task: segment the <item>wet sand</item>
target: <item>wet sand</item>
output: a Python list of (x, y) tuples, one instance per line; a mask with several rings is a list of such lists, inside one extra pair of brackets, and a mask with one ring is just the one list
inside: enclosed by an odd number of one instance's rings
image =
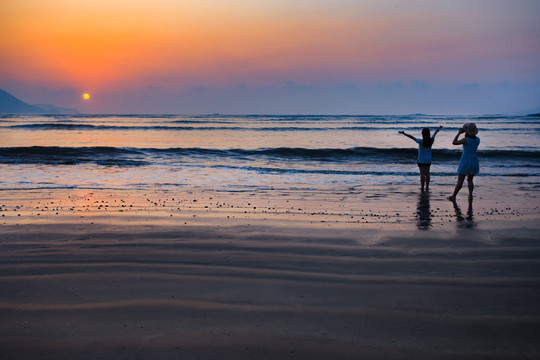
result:
[[(215, 192), (193, 188), (185, 191), (51, 190), (1, 192), (0, 197), (0, 347), (4, 359), (474, 359), (539, 358), (540, 348), (537, 335), (540, 331), (540, 249), (539, 205), (535, 187), (507, 190), (497, 185), (483, 184), (471, 205), (463, 193), (455, 205), (445, 199), (450, 189), (434, 189), (428, 194), (406, 186), (336, 192), (313, 191)], [(505, 197), (492, 198), (494, 191), (502, 191)]]

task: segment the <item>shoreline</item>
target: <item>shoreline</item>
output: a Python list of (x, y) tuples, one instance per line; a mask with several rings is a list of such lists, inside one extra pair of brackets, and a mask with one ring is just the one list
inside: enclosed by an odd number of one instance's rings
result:
[(91, 219), (106, 218), (99, 223), (113, 223), (122, 224), (134, 222), (159, 225), (179, 225), (182, 221), (194, 224), (201, 224), (200, 217), (207, 220), (206, 225), (249, 222), (262, 220), (293, 221), (311, 227), (326, 223), (336, 223), (353, 229), (357, 224), (366, 229), (375, 224), (382, 224), (386, 227), (399, 230), (411, 230), (406, 226), (424, 221), (427, 230), (447, 228), (447, 222), (454, 223), (470, 220), (475, 225), (488, 224), (487, 228), (498, 227), (497, 223), (537, 221), (540, 216), (540, 199), (538, 195), (538, 186), (534, 183), (506, 183), (483, 178), (475, 189), (475, 195), (472, 202), (468, 202), (466, 186), (460, 193), (455, 204), (446, 199), (453, 189), (453, 184), (433, 185), (430, 191), (420, 191), (416, 185), (374, 185), (332, 189), (291, 189), (287, 190), (259, 189), (235, 191), (227, 191), (193, 187), (181, 187), (177, 189), (110, 189), (80, 188), (0, 190), (0, 225), (52, 223), (65, 222), (84, 223)]

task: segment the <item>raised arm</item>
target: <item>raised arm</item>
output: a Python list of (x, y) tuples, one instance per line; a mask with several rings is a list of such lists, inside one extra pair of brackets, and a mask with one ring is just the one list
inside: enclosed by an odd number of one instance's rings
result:
[(399, 133), (404, 135), (408, 137), (414, 141), (416, 142), (416, 138), (411, 135), (406, 133), (403, 131), (399, 131)]
[(464, 138), (458, 140), (458, 138), (461, 134), (465, 132), (466, 131), (462, 128), (460, 128), (457, 133), (452, 142), (453, 145), (462, 145), (466, 143), (466, 139)]
[(437, 134), (443, 127), (441, 124), (438, 129), (435, 130), (433, 135), (432, 138), (432, 142), (435, 138), (435, 137)]

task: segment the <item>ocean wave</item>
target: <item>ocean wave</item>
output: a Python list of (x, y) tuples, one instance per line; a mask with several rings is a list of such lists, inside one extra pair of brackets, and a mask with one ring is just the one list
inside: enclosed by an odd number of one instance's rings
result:
[[(146, 131), (150, 130), (159, 131), (264, 131), (268, 132), (299, 131), (334, 131), (339, 130), (352, 131), (366, 131), (389, 130), (385, 127), (367, 126), (357, 126), (353, 125), (347, 126), (326, 126), (320, 127), (308, 126), (304, 127), (297, 124), (288, 126), (255, 126), (236, 126), (232, 125), (226, 126), (218, 126), (212, 125), (208, 126), (204, 126), (202, 122), (192, 121), (177, 120), (170, 123), (180, 124), (178, 123), (192, 124), (196, 123), (200, 126), (150, 125), (103, 125), (81, 124), (65, 122), (61, 123), (34, 123), (3, 126), (5, 128), (14, 129), (37, 130), (90, 130), (97, 131), (101, 130), (124, 131)], [(400, 129), (412, 131), (422, 129), (422, 127), (400, 127)], [(206, 124), (215, 124), (215, 122), (209, 122)], [(219, 124), (224, 124), (228, 122), (222, 122)]]
[[(150, 125), (97, 125), (66, 122), (56, 123), (37, 123), (21, 124), (0, 126), (0, 128), (49, 131), (47, 130), (98, 131), (236, 131), (241, 132), (245, 131), (266, 132), (296, 132), (300, 131), (307, 132), (342, 131), (390, 131), (395, 130), (420, 132), (425, 126), (405, 126), (401, 122), (399, 127), (392, 126), (392, 123), (386, 123), (382, 126), (365, 125), (361, 126), (351, 124), (346, 126), (338, 125), (333, 126), (329, 125), (319, 127), (315, 126), (297, 126), (298, 124), (286, 126), (236, 126), (232, 125), (228, 126), (203, 126), (204, 123), (193, 121), (176, 120), (172, 123), (184, 123), (189, 124), (198, 123), (199, 126)], [(482, 128), (481, 132), (511, 132), (515, 131), (524, 132), (540, 132), (540, 127), (515, 128), (501, 127), (493, 128)], [(456, 132), (460, 127), (458, 126), (446, 126), (445, 131)]]
[(49, 147), (37, 146), (31, 147), (8, 147), (0, 148), (0, 163), (7, 164), (38, 164), (61, 165), (75, 165), (83, 163), (93, 163), (105, 166), (139, 166), (149, 164), (144, 159), (144, 154), (135, 149), (126, 148), (104, 147), (61, 147), (53, 146)]
[[(385, 148), (357, 147), (345, 149), (333, 148), (296, 148), (290, 147), (247, 149), (168, 148), (91, 147), (31, 146), (33, 147), (0, 147), (0, 163), (7, 164), (51, 164), (74, 165), (84, 163), (93, 163), (106, 166), (141, 166), (155, 164), (181, 164), (203, 158), (219, 161), (228, 160), (253, 161), (263, 160), (305, 162), (344, 163), (348, 162), (384, 164), (399, 163), (409, 163), (416, 160), (417, 150), (413, 148)], [(483, 161), (488, 161), (492, 164), (504, 166), (515, 163), (521, 163), (525, 166), (540, 166), (540, 151), (510, 150), (486, 150), (479, 152), (479, 158)], [(433, 157), (439, 163), (460, 161), (461, 149), (433, 149)]]

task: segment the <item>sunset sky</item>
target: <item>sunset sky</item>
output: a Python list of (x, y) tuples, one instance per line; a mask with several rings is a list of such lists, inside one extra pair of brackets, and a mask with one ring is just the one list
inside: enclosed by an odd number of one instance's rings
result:
[[(538, 109), (540, 102), (540, 0), (417, 0), (403, 1), (369, 0), (155, 0), (98, 0), (86, 1), (60, 0), (2, 0), (0, 4), (0, 87), (28, 103), (50, 103), (92, 113), (238, 113), (395, 114), (420, 112), (438, 114), (512, 113)], [(85, 91), (92, 96), (87, 101), (81, 97)]]

